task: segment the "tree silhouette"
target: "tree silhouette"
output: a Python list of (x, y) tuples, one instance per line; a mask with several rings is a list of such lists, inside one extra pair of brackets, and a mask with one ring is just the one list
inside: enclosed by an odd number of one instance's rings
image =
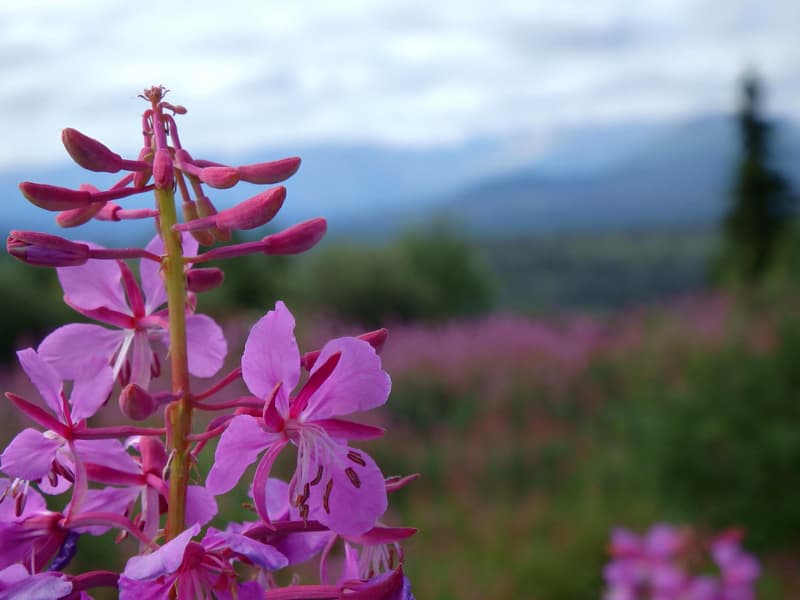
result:
[(724, 243), (721, 268), (723, 277), (746, 283), (755, 283), (763, 276), (774, 256), (777, 244), (791, 217), (789, 208), (789, 187), (785, 179), (770, 167), (770, 142), (773, 126), (761, 116), (761, 85), (757, 76), (749, 72), (742, 81), (742, 102), (738, 117), (739, 130), (742, 149), (732, 193), (732, 204), (724, 223)]

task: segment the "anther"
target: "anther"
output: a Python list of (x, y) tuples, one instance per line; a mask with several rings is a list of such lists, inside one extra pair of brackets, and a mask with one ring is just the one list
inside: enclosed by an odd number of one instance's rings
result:
[(354, 451), (349, 451), (347, 454), (347, 458), (348, 458), (355, 463), (363, 467), (366, 467), (366, 462), (363, 458), (358, 452)]
[(321, 480), (323, 475), (323, 469), (322, 465), (318, 465), (318, 470), (316, 475), (314, 479), (313, 480), (309, 482), (310, 486), (314, 486), (318, 484)]
[(24, 510), (27, 494), (22, 494), (16, 495), (15, 502), (15, 516), (20, 517)]
[(345, 473), (355, 488), (361, 488), (361, 482), (358, 476), (355, 471), (350, 467), (345, 468)]
[(330, 496), (333, 485), (333, 479), (331, 478), (327, 483), (323, 497), (323, 507), (326, 513), (329, 514), (331, 513), (329, 505)]

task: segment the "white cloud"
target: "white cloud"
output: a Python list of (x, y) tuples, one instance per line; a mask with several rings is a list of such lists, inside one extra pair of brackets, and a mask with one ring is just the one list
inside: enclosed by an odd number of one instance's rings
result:
[(189, 147), (234, 152), (250, 146), (318, 140), (360, 140), (407, 144), (433, 144), (496, 134), (546, 131), (566, 125), (630, 118), (663, 118), (732, 108), (735, 104), (735, 81), (746, 65), (755, 65), (765, 74), (772, 109), (800, 117), (800, 82), (795, 74), (800, 55), (795, 24), (800, 23), (800, 4), (792, 0), (666, 0), (634, 3), (618, 0), (555, 3), (544, 0), (442, 0), (434, 3), (408, 0), (282, 1), (123, 2), (38, 0), (0, 6), (0, 103), (5, 143), (0, 146), (0, 166), (57, 160), (64, 156), (58, 136), (62, 127), (71, 125), (103, 140), (122, 153), (136, 154), (140, 142), (138, 116), (144, 105), (135, 95), (148, 84), (163, 83), (173, 90), (171, 99), (190, 108), (189, 116), (182, 119), (183, 136)]

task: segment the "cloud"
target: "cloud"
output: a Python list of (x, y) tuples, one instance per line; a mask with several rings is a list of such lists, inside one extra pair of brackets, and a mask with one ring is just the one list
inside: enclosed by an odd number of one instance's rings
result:
[(118, 151), (134, 156), (138, 150), (138, 115), (144, 107), (136, 95), (145, 86), (164, 82), (172, 91), (171, 99), (188, 107), (193, 118), (184, 118), (183, 137), (194, 148), (236, 153), (253, 146), (321, 141), (356, 140), (395, 144), (453, 143), (480, 136), (553, 130), (563, 126), (632, 118), (664, 119), (694, 113), (733, 109), (736, 101), (735, 81), (746, 66), (754, 65), (764, 73), (773, 110), (799, 117), (800, 89), (796, 73), (800, 52), (795, 30), (800, 18), (800, 4), (792, 0), (667, 0), (633, 3), (611, 0), (582, 3), (489, 0), (440, 2), (351, 0), (333, 3), (317, 0), (292, 2), (235, 0), (182, 3), (37, 0), (0, 6), (0, 107), (6, 142), (0, 146), (0, 166), (62, 160), (59, 131), (69, 125), (103, 139)]

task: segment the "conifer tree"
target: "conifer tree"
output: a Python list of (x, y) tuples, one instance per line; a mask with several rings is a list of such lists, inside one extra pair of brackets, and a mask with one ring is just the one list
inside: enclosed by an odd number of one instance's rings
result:
[(756, 283), (769, 267), (774, 256), (778, 241), (786, 228), (790, 215), (788, 202), (789, 190), (787, 182), (770, 164), (770, 146), (773, 127), (761, 114), (762, 87), (757, 76), (750, 72), (742, 81), (742, 102), (738, 117), (741, 151), (732, 192), (732, 204), (724, 223), (724, 243), (721, 270), (725, 278), (744, 283)]

